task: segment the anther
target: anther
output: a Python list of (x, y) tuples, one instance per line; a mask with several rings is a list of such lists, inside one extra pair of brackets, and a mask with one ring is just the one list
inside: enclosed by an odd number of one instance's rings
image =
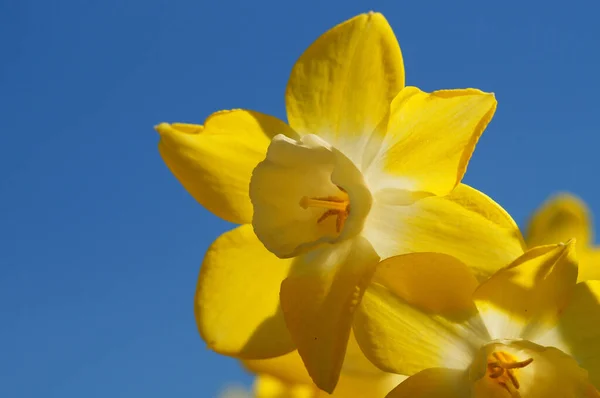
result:
[(310, 207), (327, 209), (318, 219), (317, 224), (322, 222), (331, 216), (336, 216), (336, 231), (339, 233), (342, 229), (349, 214), (350, 210), (350, 204), (346, 193), (342, 188), (338, 187), (342, 191), (345, 198), (335, 196), (317, 197), (312, 197), (305, 196), (301, 198), (299, 204), (302, 208), (307, 209)]

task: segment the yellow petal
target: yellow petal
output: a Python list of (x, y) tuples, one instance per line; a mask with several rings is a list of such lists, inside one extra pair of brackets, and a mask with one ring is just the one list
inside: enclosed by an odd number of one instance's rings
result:
[(433, 367), (445, 367), (466, 370), (479, 346), (489, 338), (469, 296), (476, 288), (477, 282), (463, 263), (449, 256), (436, 253), (414, 253), (387, 259), (380, 263), (356, 313), (353, 329), (359, 344), (365, 354), (372, 362), (385, 371), (408, 375)]
[(371, 165), (366, 177), (373, 189), (393, 188), (427, 192), (437, 195), (446, 195), (461, 181), (477, 142), (495, 112), (497, 102), (493, 94), (485, 93), (476, 89), (448, 90), (426, 93), (414, 87), (405, 87), (392, 102), (386, 134), (379, 153)]
[(465, 371), (453, 369), (439, 368), (431, 368), (422, 371), (410, 377), (388, 394), (386, 398), (466, 398), (471, 396), (470, 387), (467, 375)]
[(281, 260), (266, 250), (254, 234), (251, 225), (243, 225), (220, 236), (210, 247), (204, 259), (199, 275), (195, 301), (195, 313), (199, 330), (208, 347), (221, 354), (254, 359), (274, 357), (288, 353), (295, 348), (285, 324), (279, 304), (279, 293), (280, 285), (290, 271), (292, 260)]
[(317, 393), (316, 388), (310, 385), (293, 385), (287, 384), (278, 379), (268, 375), (262, 374), (257, 377), (254, 384), (254, 398), (314, 398), (315, 394)]
[(260, 360), (247, 360), (243, 361), (244, 366), (250, 371), (256, 374), (264, 374), (269, 375), (279, 380), (284, 383), (291, 384), (298, 384), (313, 385), (312, 381), (304, 365), (300, 356), (296, 350), (280, 357)]
[(466, 265), (459, 260), (451, 256), (439, 253), (412, 253), (404, 255), (392, 257), (381, 262), (378, 266), (373, 278), (373, 282), (380, 284), (408, 303), (421, 309), (432, 312), (445, 314), (467, 310), (474, 310), (472, 296), (478, 285), (478, 281), (470, 271)]
[(560, 313), (567, 305), (576, 283), (577, 273), (577, 264), (573, 241), (565, 244), (542, 246), (531, 249), (508, 266), (494, 274), (489, 280), (482, 283), (474, 293), (475, 302), (492, 338), (497, 339), (516, 339), (521, 338), (533, 340), (555, 324)]
[(539, 208), (530, 220), (527, 232), (527, 244), (531, 247), (538, 245), (565, 242), (572, 238), (577, 238), (577, 250), (579, 261), (579, 268), (578, 281), (596, 280), (600, 278), (600, 249), (593, 246), (593, 233), (591, 212), (583, 201), (574, 195), (564, 193), (552, 197)]
[(584, 368), (589, 372), (589, 378), (596, 388), (600, 389), (600, 281), (590, 281), (577, 284), (568, 306), (562, 314), (556, 329), (565, 342), (568, 350), (580, 364)]
[[(248, 370), (256, 374), (268, 374), (288, 384), (313, 384), (311, 379), (300, 356), (296, 350), (280, 357), (258, 360), (244, 360), (243, 363)], [(352, 375), (358, 376), (363, 376), (369, 380), (376, 379), (389, 375), (383, 372), (374, 365), (365, 357), (357, 343), (352, 332), (349, 339), (346, 353), (343, 364), (342, 378), (346, 373), (346, 380), (350, 379)], [(335, 391), (337, 392), (342, 386), (338, 385)]]
[(582, 200), (570, 194), (560, 194), (551, 198), (540, 207), (533, 216), (530, 221), (527, 230), (527, 244), (531, 247), (541, 245), (565, 242), (572, 238), (576, 238), (579, 246), (583, 247), (590, 244), (592, 238), (590, 229), (591, 221), (591, 216), (588, 208)]
[(370, 13), (357, 16), (338, 25), (321, 36), (306, 50), (293, 67), (286, 92), (286, 105), (289, 124), (301, 134), (316, 134), (324, 138), (351, 158), (356, 164), (360, 164), (363, 149), (374, 129), (388, 111), (391, 101), (404, 85), (404, 70), (401, 52), (393, 31), (384, 17), (378, 13)]
[(343, 362), (355, 309), (360, 300), (378, 259), (368, 242), (359, 237), (334, 245), (329, 245), (296, 259), (292, 271), (281, 287), (281, 305), (288, 328), (311, 377), (316, 385), (323, 390), (331, 393), (336, 385)]
[(367, 219), (363, 233), (372, 244), (382, 258), (413, 252), (438, 252), (452, 255), (466, 264), (479, 280), (484, 280), (500, 268), (508, 264), (523, 253), (524, 245), (518, 227), (509, 215), (497, 204), (487, 196), (468, 186), (461, 184), (449, 195), (445, 197), (430, 196), (402, 206), (395, 197), (387, 198), (385, 191), (375, 195), (371, 211)]
[(339, 382), (333, 394), (329, 395), (325, 393), (320, 393), (319, 398), (333, 397), (334, 398), (352, 398), (361, 397), (372, 398), (384, 397), (401, 382), (405, 380), (405, 376), (390, 374), (384, 374), (380, 376), (364, 376), (342, 373), (340, 376)]
[(378, 377), (389, 374), (383, 372), (370, 361), (365, 356), (359, 345), (353, 332), (351, 331), (349, 340), (348, 341), (347, 349), (342, 369), (343, 373), (363, 375), (373, 377)]
[(280, 133), (293, 137), (297, 136), (290, 127), (278, 119), (261, 113), (243, 110), (216, 112), (206, 119), (204, 126), (177, 123), (172, 125), (162, 123), (155, 127), (160, 135), (159, 150), (163, 160), (178, 180), (197, 201), (214, 214), (228, 221), (241, 224), (251, 222), (252, 210), (248, 190), (252, 170), (264, 157), (271, 138)]
[[(342, 368), (339, 381), (332, 396), (336, 398), (375, 397), (383, 397), (396, 386), (406, 378), (406, 376), (383, 372), (365, 357), (357, 342), (353, 333), (351, 332), (345, 357)], [(324, 398), (330, 395), (324, 393), (318, 397)]]
[[(359, 353), (354, 353), (350, 359), (347, 354), (344, 365), (344, 369), (333, 394), (330, 395), (324, 392), (318, 392), (306, 370), (298, 351), (280, 357), (263, 360), (249, 360), (243, 361), (246, 368), (253, 373), (258, 374), (260, 379), (264, 379), (264, 386), (273, 385), (272, 389), (278, 386), (281, 390), (289, 391), (290, 386), (295, 386), (298, 390), (302, 384), (305, 389), (312, 388), (313, 397), (325, 398), (330, 396), (336, 398), (373, 397), (383, 397), (400, 382), (404, 380), (404, 376), (385, 373), (375, 368), (366, 358), (362, 359), (370, 365), (365, 373), (362, 368), (356, 368), (356, 359)], [(349, 352), (353, 348), (349, 344)]]
[(578, 249), (579, 256), (579, 268), (578, 281), (600, 280), (600, 248), (595, 247), (593, 248), (588, 248)]
[(293, 140), (284, 136), (276, 136), (269, 147), (266, 157), (254, 170), (250, 185), (250, 197), (254, 207), (253, 224), (255, 232), (267, 249), (281, 258), (295, 257), (312, 249), (322, 243), (332, 243), (355, 236), (361, 231), (365, 218), (371, 208), (371, 197), (360, 172), (352, 162), (339, 151), (317, 136), (313, 135), (305, 135), (299, 140)]

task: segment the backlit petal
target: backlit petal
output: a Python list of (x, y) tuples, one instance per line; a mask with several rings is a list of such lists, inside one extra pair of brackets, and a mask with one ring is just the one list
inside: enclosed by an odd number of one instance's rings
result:
[(590, 281), (577, 284), (568, 306), (562, 314), (556, 329), (563, 338), (566, 344), (568, 351), (572, 354), (582, 367), (588, 370), (590, 379), (596, 387), (600, 390), (600, 281)]
[(431, 368), (422, 371), (408, 378), (385, 397), (388, 398), (467, 398), (471, 396), (470, 389), (470, 384), (466, 372), (462, 370), (439, 368)]
[(286, 105), (289, 124), (298, 132), (304, 134), (318, 134), (347, 155), (357, 164), (361, 163), (362, 154), (372, 132), (387, 112), (392, 100), (404, 85), (404, 70), (401, 52), (393, 31), (384, 17), (378, 13), (370, 13), (357, 16), (340, 24), (319, 37), (300, 57), (292, 70), (286, 92)]
[(281, 305), (288, 328), (308, 371), (316, 385), (325, 391), (332, 392), (338, 380), (345, 354), (354, 313), (357, 306), (369, 281), (378, 258), (368, 242), (359, 237), (336, 245), (328, 245), (296, 259), (292, 271), (281, 287)]
[[(322, 242), (331, 243), (358, 235), (371, 206), (371, 196), (360, 173), (352, 162), (339, 151), (317, 136), (313, 135), (306, 135), (299, 140), (293, 140), (284, 136), (276, 136), (270, 145), (265, 159), (254, 170), (250, 185), (250, 196), (254, 207), (253, 226), (258, 237), (269, 250), (282, 258), (293, 257), (312, 249)], [(329, 214), (326, 206), (317, 205), (311, 202), (322, 202), (340, 206), (339, 213)]]
[(392, 188), (426, 192), (441, 196), (449, 193), (461, 181), (477, 142), (495, 112), (497, 102), (492, 94), (473, 89), (439, 91), (431, 93), (425, 93), (414, 87), (405, 87), (392, 102), (386, 135), (379, 152), (366, 174), (366, 179), (373, 190)]
[[(375, 371), (370, 371), (364, 372), (357, 368), (355, 362), (356, 356), (346, 357), (344, 367), (334, 393), (330, 395), (317, 389), (312, 382), (297, 351), (280, 357), (263, 360), (248, 360), (243, 362), (246, 368), (260, 377), (268, 376), (279, 381), (279, 386), (294, 386), (303, 385), (307, 388), (312, 388), (312, 397), (327, 398), (325, 397), (343, 398), (366, 397), (383, 397), (406, 377), (382, 372), (369, 363)], [(280, 398), (288, 398), (286, 395)], [(349, 359), (351, 363), (347, 366)], [(365, 357), (364, 361), (368, 362)], [(354, 342), (356, 349), (358, 348)]]
[(531, 249), (508, 266), (495, 274), (488, 280), (482, 283), (475, 292), (474, 299), (492, 338), (515, 339), (521, 338), (533, 340), (555, 325), (559, 314), (568, 304), (576, 283), (577, 273), (577, 264), (573, 241), (565, 244), (542, 246)]
[(388, 259), (380, 263), (355, 315), (354, 330), (358, 342), (366, 356), (375, 364), (385, 371), (408, 375), (433, 367), (445, 367), (466, 370), (479, 346), (489, 338), (478, 316), (470, 296), (477, 286), (477, 282), (465, 265), (452, 257), (436, 253), (413, 253)]
[(254, 398), (314, 398), (316, 392), (316, 388), (310, 385), (293, 385), (287, 384), (276, 378), (265, 374), (257, 375), (254, 385)]
[(600, 280), (600, 247), (594, 247), (592, 248), (583, 249), (578, 249), (579, 264), (579, 268), (578, 281)]
[[(383, 372), (365, 357), (357, 342), (353, 333), (351, 332), (339, 382), (332, 397), (339, 398), (370, 397), (383, 397), (396, 386), (406, 378), (406, 376)], [(329, 396), (323, 393), (322, 398)]]
[(432, 196), (410, 202), (411, 194), (407, 193), (407, 204), (403, 205), (401, 195), (390, 195), (383, 191), (374, 197), (372, 208), (366, 222), (363, 234), (367, 237), (382, 258), (387, 258), (395, 255), (414, 252), (438, 252), (452, 255), (466, 264), (479, 280), (484, 280), (500, 268), (508, 264), (523, 253), (524, 245), (518, 227), (512, 219), (498, 204), (482, 193), (461, 183), (451, 194), (445, 197)]
[(267, 358), (286, 354), (295, 348), (285, 324), (279, 304), (279, 291), (281, 283), (289, 273), (292, 261), (279, 259), (271, 253), (267, 251), (254, 234), (250, 225), (243, 225), (220, 236), (211, 246), (207, 252), (200, 270), (195, 300), (195, 312), (200, 334), (211, 349), (222, 354), (246, 358)]
[(359, 397), (370, 398), (376, 398), (383, 397), (401, 382), (405, 380), (405, 376), (390, 374), (383, 374), (379, 376), (369, 376), (361, 377), (357, 375), (342, 373), (340, 376), (339, 382), (333, 394), (329, 395), (325, 393), (321, 393), (318, 398), (325, 398), (329, 397), (338, 398), (355, 398)]
[(312, 380), (308, 374), (300, 356), (296, 350), (291, 353), (278, 357), (260, 360), (244, 360), (243, 363), (246, 368), (253, 373), (258, 374), (266, 374), (276, 378), (281, 381), (288, 384), (299, 384), (312, 385)]
[(343, 365), (343, 372), (351, 374), (367, 375), (372, 376), (380, 376), (384, 373), (370, 361), (366, 358), (359, 345), (353, 332), (351, 331), (348, 342), (346, 354)]
[(216, 112), (206, 119), (204, 126), (178, 123), (172, 124), (162, 123), (155, 127), (160, 135), (159, 150), (163, 160), (178, 180), (197, 201), (214, 214), (228, 221), (241, 224), (251, 222), (252, 210), (248, 190), (252, 170), (264, 158), (271, 138), (277, 134), (284, 134), (291, 137), (297, 137), (292, 129), (283, 122), (273, 117), (256, 112), (243, 110)]

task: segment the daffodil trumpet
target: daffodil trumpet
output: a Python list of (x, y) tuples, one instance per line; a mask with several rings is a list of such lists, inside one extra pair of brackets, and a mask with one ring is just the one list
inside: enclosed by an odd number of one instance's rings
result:
[(594, 229), (591, 211), (582, 199), (572, 194), (566, 193), (559, 193), (551, 197), (536, 210), (530, 219), (526, 231), (526, 242), (529, 247), (566, 241), (573, 237), (577, 239), (577, 254), (579, 262), (578, 273), (578, 282), (590, 280), (600, 280), (600, 247), (594, 244)]

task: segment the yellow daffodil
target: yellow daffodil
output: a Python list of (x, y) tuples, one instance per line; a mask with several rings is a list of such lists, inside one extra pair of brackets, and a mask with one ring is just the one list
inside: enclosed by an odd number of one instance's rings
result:
[(577, 238), (577, 250), (579, 262), (579, 268), (578, 281), (595, 280), (600, 280), (600, 247), (594, 245), (593, 226), (591, 213), (584, 202), (579, 198), (566, 192), (552, 197), (537, 210), (530, 220), (526, 235), (526, 242), (530, 247), (545, 244), (564, 242), (572, 238)]
[(497, 107), (494, 96), (474, 89), (449, 90), (426, 93), (414, 87), (405, 87), (402, 54), (393, 32), (382, 14), (372, 13), (357, 16), (331, 29), (314, 42), (293, 67), (285, 95), (288, 124), (259, 112), (243, 110), (223, 111), (212, 115), (201, 125), (160, 123), (160, 154), (175, 176), (202, 205), (223, 219), (243, 225), (219, 237), (206, 254), (199, 275), (195, 309), (199, 332), (210, 347), (220, 353), (248, 359), (264, 359), (283, 355), (297, 348), (314, 382), (323, 390), (333, 392), (342, 365), (355, 310), (380, 258), (409, 252), (436, 251), (451, 254), (463, 260), (481, 280), (522, 253), (524, 244), (514, 221), (494, 201), (474, 189), (460, 183), (476, 143)]
[(329, 394), (317, 388), (312, 382), (297, 351), (276, 358), (261, 360), (247, 360), (242, 362), (245, 368), (256, 375), (252, 394), (248, 393), (247, 398), (324, 398), (328, 397), (339, 398), (382, 398), (406, 377), (383, 372), (378, 369), (364, 358), (355, 342), (351, 341), (344, 364), (344, 369), (340, 375), (339, 382), (333, 394)]
[(534, 247), (481, 284), (461, 261), (447, 255), (430, 253), (415, 253), (391, 258), (382, 262), (357, 311), (355, 326), (356, 337), (366, 355), (383, 370), (412, 375), (391, 392), (388, 397), (427, 398), (497, 398), (600, 397), (597, 389), (600, 385), (600, 281), (577, 282), (577, 264), (573, 242)]

